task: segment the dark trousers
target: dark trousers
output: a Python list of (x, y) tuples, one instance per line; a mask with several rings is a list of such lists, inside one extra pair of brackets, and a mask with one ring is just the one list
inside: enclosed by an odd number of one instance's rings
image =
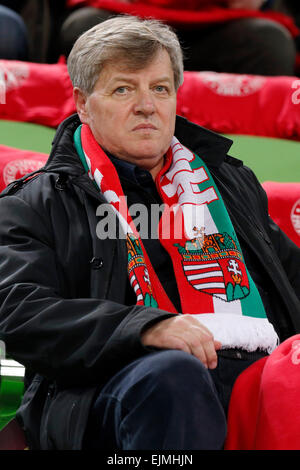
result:
[(252, 356), (242, 359), (223, 353), (219, 354), (218, 368), (208, 371), (196, 357), (181, 351), (166, 350), (151, 353), (131, 363), (114, 376), (102, 389), (97, 398), (91, 411), (83, 445), (83, 449), (114, 450), (215, 450), (222, 449), (226, 435), (226, 413), (233, 384), (237, 376), (258, 357)]

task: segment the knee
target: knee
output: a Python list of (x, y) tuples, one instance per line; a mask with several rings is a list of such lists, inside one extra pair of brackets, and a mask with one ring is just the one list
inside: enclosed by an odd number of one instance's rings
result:
[[(139, 376), (139, 381), (135, 382), (134, 393), (154, 404), (157, 403), (160, 410), (175, 410), (179, 407), (187, 413), (199, 410), (204, 407), (209, 414), (210, 408), (213, 413), (218, 412), (223, 415), (223, 409), (220, 403), (216, 389), (210, 374), (203, 364), (195, 357), (182, 351), (170, 350), (150, 354), (140, 365), (141, 370), (137, 372)], [(130, 390), (129, 396), (125, 397), (125, 403), (132, 398)]]
[(27, 30), (22, 18), (22, 17), (12, 10), (3, 6), (0, 6), (0, 58), (16, 60), (26, 60), (28, 51), (28, 39)]
[(26, 27), (24, 22), (21, 16), (14, 11), (9, 8), (0, 5), (0, 21), (1, 29), (3, 28), (12, 35), (14, 33), (15, 36), (26, 36)]
[(213, 386), (211, 378), (207, 370), (199, 360), (190, 354), (181, 351), (173, 350), (168, 350), (156, 353), (149, 357), (149, 373), (148, 380), (152, 380), (156, 385), (159, 388), (166, 393), (172, 392), (175, 393), (180, 390), (183, 391), (187, 389), (191, 390), (194, 386), (198, 388), (200, 382), (205, 386)]
[(252, 43), (252, 47), (256, 47), (258, 54), (262, 53), (271, 55), (274, 59), (280, 62), (286, 63), (289, 67), (293, 68), (295, 63), (296, 53), (296, 47), (295, 42), (289, 31), (283, 26), (275, 21), (263, 18), (251, 18), (244, 20), (245, 33), (247, 37), (251, 38)]
[[(181, 438), (190, 448), (209, 449), (222, 448), (226, 435), (227, 428), (226, 417), (210, 373), (200, 361), (193, 356), (184, 352), (172, 350), (167, 350), (149, 355), (145, 364), (141, 365), (143, 372), (140, 376), (140, 381), (127, 389), (129, 393), (124, 396), (122, 401), (125, 409), (130, 410), (135, 409), (138, 415), (144, 417), (146, 428), (155, 427), (155, 422), (166, 423), (160, 425), (168, 427), (168, 436), (175, 440)], [(150, 421), (151, 427), (146, 425)]]
[(254, 33), (254, 38), (257, 37), (260, 39), (263, 38), (268, 44), (274, 41), (278, 44), (288, 44), (292, 48), (294, 48), (294, 41), (289, 31), (281, 24), (269, 19), (259, 18), (248, 19), (248, 23), (250, 30), (252, 29)]

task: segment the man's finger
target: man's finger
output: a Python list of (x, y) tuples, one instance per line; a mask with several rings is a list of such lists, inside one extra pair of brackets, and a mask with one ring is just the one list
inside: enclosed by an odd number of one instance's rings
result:
[(203, 365), (207, 368), (208, 368), (207, 356), (206, 355), (203, 347), (201, 343), (200, 342), (196, 345), (195, 343), (192, 347), (190, 344), (191, 354), (193, 355), (202, 362)]
[(207, 364), (209, 369), (213, 369), (217, 367), (218, 358), (217, 355), (214, 342), (213, 340), (211, 341), (205, 341), (201, 344), (203, 344), (203, 348), (206, 356)]
[(205, 366), (212, 369), (217, 366), (218, 357), (217, 359), (216, 346), (221, 348), (221, 343), (215, 342), (213, 336), (209, 330), (204, 330), (204, 332), (202, 328), (195, 330), (197, 334), (189, 339), (189, 345), (191, 349), (193, 354), (201, 360)]

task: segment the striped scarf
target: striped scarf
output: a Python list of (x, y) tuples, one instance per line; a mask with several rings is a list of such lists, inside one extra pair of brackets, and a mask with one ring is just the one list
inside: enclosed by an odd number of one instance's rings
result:
[[(171, 257), (181, 302), (182, 312), (195, 315), (201, 321), (207, 319), (211, 326), (211, 314), (216, 314), (219, 324), (220, 314), (225, 314), (231, 329), (241, 324), (246, 336), (249, 331), (249, 325), (254, 325), (256, 339), (271, 332), (273, 348), (277, 341), (273, 335), (273, 329), (266, 317), (265, 309), (256, 286), (245, 264), (242, 252), (233, 226), (219, 191), (204, 161), (181, 144), (174, 136), (165, 158), (164, 165), (155, 180), (156, 186), (165, 207), (158, 224), (158, 234), (160, 242)], [(74, 135), (76, 149), (87, 172), (112, 208), (119, 221), (126, 238), (128, 261), (127, 269), (130, 283), (135, 292), (138, 305), (156, 307), (176, 314), (176, 310), (160, 282), (151, 263), (127, 206), (126, 201), (117, 172), (113, 164), (96, 141), (89, 127), (84, 124), (77, 129)], [(220, 323), (224, 324), (225, 316), (223, 315)], [(241, 322), (240, 318), (248, 318)], [(245, 339), (238, 339), (244, 343)]]

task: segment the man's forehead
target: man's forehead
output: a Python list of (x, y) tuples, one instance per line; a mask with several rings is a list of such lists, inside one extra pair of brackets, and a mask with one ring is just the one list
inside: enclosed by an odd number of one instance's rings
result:
[[(117, 73), (117, 72), (111, 76), (110, 82), (114, 83), (117, 82), (124, 82), (122, 81), (131, 82), (136, 82), (138, 79), (138, 75), (136, 71), (135, 72), (129, 73)], [(173, 82), (172, 75), (163, 75), (160, 73), (153, 75), (153, 77), (152, 77), (154, 81), (164, 82), (168, 82), (172, 83)]]
[(119, 57), (121, 58), (116, 62), (109, 61), (104, 64), (99, 76), (103, 80), (115, 81), (128, 79), (129, 80), (134, 80), (139, 75), (150, 71), (159, 79), (173, 81), (174, 79), (174, 74), (169, 56), (166, 50), (158, 52), (153, 58), (144, 63), (138, 64), (131, 63), (130, 58)]

